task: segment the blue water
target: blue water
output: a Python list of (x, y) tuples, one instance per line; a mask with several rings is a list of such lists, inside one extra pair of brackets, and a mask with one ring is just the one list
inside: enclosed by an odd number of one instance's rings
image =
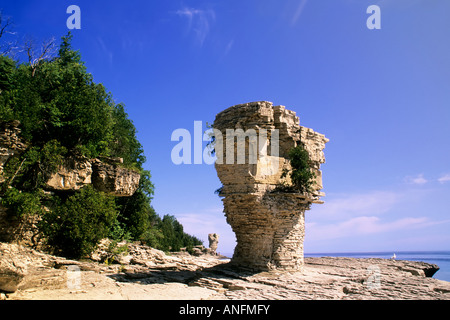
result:
[[(414, 252), (408, 252), (395, 252), (396, 256), (396, 260), (400, 260), (421, 261), (432, 264), (436, 264), (440, 267), (440, 271), (436, 272), (433, 278), (441, 280), (450, 281), (450, 251), (436, 251)], [(381, 258), (388, 259), (393, 256), (393, 252), (356, 252), (354, 253), (305, 253), (305, 257), (323, 257), (327, 256), (336, 257), (365, 258)]]

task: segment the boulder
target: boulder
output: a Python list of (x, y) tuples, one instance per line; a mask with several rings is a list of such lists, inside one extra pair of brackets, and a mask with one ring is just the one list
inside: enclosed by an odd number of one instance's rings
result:
[[(14, 292), (20, 289), (25, 289), (35, 287), (57, 288), (64, 287), (66, 283), (65, 271), (52, 268), (56, 265), (58, 258), (50, 256), (22, 246), (14, 244), (10, 244), (0, 243), (0, 291), (7, 292)], [(65, 261), (63, 258), (59, 260)], [(66, 261), (69, 263), (77, 263)]]

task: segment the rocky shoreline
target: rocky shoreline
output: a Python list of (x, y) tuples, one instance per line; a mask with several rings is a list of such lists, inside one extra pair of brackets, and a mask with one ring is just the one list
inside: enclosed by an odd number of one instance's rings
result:
[(450, 282), (438, 280), (430, 277), (438, 270), (438, 266), (421, 262), (380, 259), (364, 259), (328, 257), (320, 258), (305, 258), (305, 266), (303, 272), (292, 273), (276, 271), (255, 273), (247, 269), (233, 267), (228, 260), (220, 259), (213, 255), (190, 256), (187, 252), (168, 255), (161, 251), (137, 244), (127, 244), (128, 249), (119, 260), (111, 264), (103, 262), (70, 260), (45, 254), (19, 245), (0, 243), (0, 299), (5, 300), (308, 300), (312, 299), (339, 300), (366, 300), (371, 299), (394, 300), (445, 300), (450, 299)]

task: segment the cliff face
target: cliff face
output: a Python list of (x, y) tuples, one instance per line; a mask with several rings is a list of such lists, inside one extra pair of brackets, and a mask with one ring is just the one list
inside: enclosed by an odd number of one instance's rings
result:
[[(236, 235), (237, 243), (232, 261), (233, 263), (259, 270), (301, 270), (303, 266), (304, 212), (309, 209), (312, 203), (320, 203), (322, 180), (320, 165), (325, 162), (323, 150), (329, 140), (323, 135), (299, 125), (299, 119), (293, 111), (286, 110), (285, 106), (274, 106), (269, 102), (255, 102), (234, 106), (218, 114), (213, 125), (216, 138), (216, 152), (219, 160), (216, 164), (217, 174), (223, 185), (220, 195), (223, 197), (224, 209), (227, 219)], [(316, 179), (311, 193), (292, 193), (274, 192), (277, 186), (284, 181), (289, 183), (289, 179), (282, 178), (283, 169), (291, 169), (287, 156), (289, 151), (301, 143), (309, 153)], [(237, 132), (239, 130), (246, 132), (248, 137), (244, 143), (230, 135), (231, 131)], [(245, 163), (239, 162), (239, 156), (245, 159)], [(255, 137), (250, 137), (251, 133), (255, 133)], [(256, 157), (251, 150), (256, 150)]]
[[(52, 174), (43, 187), (48, 192), (73, 192), (91, 184), (98, 190), (109, 194), (116, 197), (128, 197), (133, 195), (139, 186), (140, 177), (140, 173), (121, 167), (123, 160), (119, 158), (89, 159), (85, 157), (77, 156), (72, 156), (64, 159), (62, 163), (58, 168), (56, 172)], [(39, 222), (39, 217), (29, 216), (18, 218), (8, 215), (7, 210), (0, 205), (0, 241), (9, 242), (15, 241), (33, 247), (40, 247), (39, 231), (36, 224)], [(0, 183), (6, 182), (3, 173), (4, 167), (11, 158), (18, 156), (25, 151), (28, 146), (21, 137), (20, 123), (18, 120), (6, 123), (0, 123)]]
[(71, 157), (64, 160), (63, 164), (59, 166), (58, 170), (50, 178), (45, 185), (47, 189), (53, 191), (73, 191), (78, 190), (87, 185), (91, 184), (98, 190), (112, 195), (118, 197), (125, 197), (132, 196), (138, 188), (140, 179), (140, 173), (119, 166), (123, 159), (110, 159), (102, 161), (98, 159), (89, 159), (81, 157)]
[[(140, 174), (132, 170), (124, 168), (119, 165), (124, 161), (119, 158), (104, 158), (104, 160), (94, 159), (89, 159), (85, 157), (76, 157), (72, 156), (65, 159), (58, 169), (48, 180), (45, 185), (45, 189), (49, 191), (76, 191), (87, 185), (92, 184), (98, 190), (118, 197), (127, 196), (132, 196), (139, 186)], [(19, 120), (6, 123), (0, 123), (0, 183), (4, 182), (3, 171), (4, 166), (12, 157), (20, 155), (27, 147), (27, 145), (20, 136), (21, 133)]]

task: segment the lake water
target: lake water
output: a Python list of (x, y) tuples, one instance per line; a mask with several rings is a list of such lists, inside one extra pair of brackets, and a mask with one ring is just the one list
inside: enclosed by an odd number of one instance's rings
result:
[[(409, 252), (395, 252), (396, 256), (396, 260), (400, 260), (421, 261), (432, 264), (438, 265), (441, 269), (432, 277), (441, 280), (450, 281), (450, 251), (439, 251)], [(354, 253), (305, 253), (305, 257), (323, 257), (327, 256), (338, 257), (361, 258), (381, 258), (388, 259), (393, 256), (393, 252), (356, 252)]]
[[(398, 260), (423, 261), (424, 262), (438, 265), (441, 269), (432, 277), (441, 280), (450, 281), (450, 251), (428, 251), (420, 252), (406, 251), (404, 252), (395, 252), (397, 261)], [(354, 253), (305, 253), (305, 257), (323, 257), (327, 256), (336, 257), (365, 258), (381, 258), (388, 259), (393, 256), (393, 252), (356, 252)], [(233, 253), (226, 253), (225, 256), (232, 257)]]

